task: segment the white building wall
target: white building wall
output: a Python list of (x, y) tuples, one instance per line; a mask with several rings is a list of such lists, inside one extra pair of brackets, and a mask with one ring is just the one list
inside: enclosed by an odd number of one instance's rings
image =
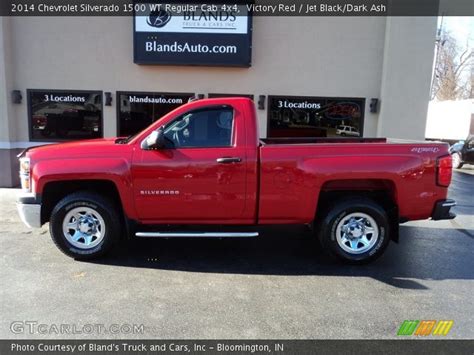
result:
[(424, 136), (429, 98), (437, 17), (389, 17), (387, 21), (385, 35), (385, 47), (383, 57), (383, 70), (381, 84), (381, 95), (380, 115), (377, 135), (396, 138), (417, 139), (423, 140)]
[[(422, 17), (399, 18), (365, 17), (254, 17), (253, 28), (252, 68), (183, 67), (179, 66), (137, 65), (133, 63), (133, 23), (131, 17), (14, 17), (0, 19), (0, 143), (7, 148), (17, 148), (38, 143), (29, 143), (26, 89), (100, 90), (113, 93), (113, 106), (103, 106), (104, 136), (115, 136), (117, 132), (116, 91), (137, 91), (253, 94), (257, 100), (258, 95), (286, 95), (366, 98), (364, 136), (384, 136), (423, 139), (424, 135), (434, 44), (436, 18)], [(17, 175), (14, 167), (0, 175), (0, 186), (7, 186)], [(267, 110), (257, 110), (261, 137), (266, 136)], [(16, 151), (0, 152), (0, 165), (7, 166), (16, 163), (11, 158)], [(23, 104), (11, 104), (10, 90), (22, 90)], [(380, 98), (380, 113), (369, 113), (370, 98)]]
[[(206, 94), (210, 92), (235, 93), (261, 95), (291, 95), (376, 98), (380, 90), (380, 84), (385, 26), (385, 18), (373, 17), (336, 18), (332, 17), (254, 17), (252, 68), (226, 68), (159, 66), (141, 66), (133, 63), (133, 23), (130, 17), (77, 17), (23, 18), (12, 18), (12, 33), (14, 37), (12, 53), (15, 62), (14, 79), (15, 86), (24, 92), (27, 88), (36, 89), (75, 89), (117, 91), (193, 92)], [(28, 140), (27, 109), (26, 102), (15, 112), (19, 140)], [(115, 104), (111, 107), (104, 107), (105, 136), (116, 135), (116, 113)], [(370, 114), (366, 107), (366, 135), (375, 135), (376, 115)], [(266, 111), (258, 111), (261, 134), (265, 136), (267, 116)]]
[(463, 140), (467, 138), (470, 132), (471, 120), (474, 114), (474, 100), (449, 100), (447, 101), (431, 101), (429, 104), (426, 128), (425, 137), (431, 139), (454, 140)]

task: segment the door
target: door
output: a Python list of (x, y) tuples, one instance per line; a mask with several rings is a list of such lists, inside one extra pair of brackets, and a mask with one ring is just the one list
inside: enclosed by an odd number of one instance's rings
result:
[(469, 136), (464, 146), (464, 154), (463, 159), (466, 163), (473, 164), (474, 162), (474, 136)]
[(239, 116), (232, 107), (219, 106), (199, 109), (185, 113), (165, 124), (164, 132), (168, 146), (162, 149), (150, 150), (141, 149), (135, 155), (132, 171), (134, 184), (133, 188), (137, 214), (141, 220), (151, 223), (197, 224), (216, 223), (240, 223), (248, 217), (245, 212), (247, 175), (245, 144), (239, 145), (237, 138), (245, 134), (243, 124), (236, 125)]

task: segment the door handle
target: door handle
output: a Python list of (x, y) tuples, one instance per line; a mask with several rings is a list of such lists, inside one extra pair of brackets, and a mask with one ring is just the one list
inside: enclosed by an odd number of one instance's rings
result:
[(238, 163), (242, 161), (243, 160), (239, 157), (221, 157), (216, 159), (217, 163), (223, 164)]

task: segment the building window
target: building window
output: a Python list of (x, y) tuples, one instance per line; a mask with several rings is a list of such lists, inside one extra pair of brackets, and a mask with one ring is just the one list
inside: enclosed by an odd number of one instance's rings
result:
[(72, 140), (96, 138), (103, 136), (102, 110), (102, 91), (96, 91), (54, 90), (27, 90), (28, 101), (30, 140), (35, 141), (51, 141)]
[(228, 147), (232, 145), (233, 117), (233, 110), (229, 107), (221, 107), (217, 108), (205, 108), (192, 111), (185, 113), (166, 125), (164, 129), (165, 136), (172, 144), (174, 148), (189, 148), (193, 147), (197, 148), (218, 147)]
[(269, 96), (269, 100), (267, 137), (362, 137), (363, 133), (363, 122), (365, 102), (365, 98), (340, 98), (318, 97), (274, 96)]
[(187, 103), (190, 98), (195, 95), (192, 93), (156, 93), (134, 92), (117, 92), (118, 132), (118, 136), (127, 136), (132, 135), (141, 131), (166, 114), (183, 104)]

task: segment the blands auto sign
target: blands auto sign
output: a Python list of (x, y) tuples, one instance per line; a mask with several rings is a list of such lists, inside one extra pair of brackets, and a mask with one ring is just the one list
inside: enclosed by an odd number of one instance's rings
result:
[(215, 66), (240, 66), (247, 67), (251, 65), (251, 14), (248, 9), (247, 5), (203, 4), (177, 4), (137, 3), (135, 7), (134, 28), (134, 62), (138, 64), (198, 65)]

